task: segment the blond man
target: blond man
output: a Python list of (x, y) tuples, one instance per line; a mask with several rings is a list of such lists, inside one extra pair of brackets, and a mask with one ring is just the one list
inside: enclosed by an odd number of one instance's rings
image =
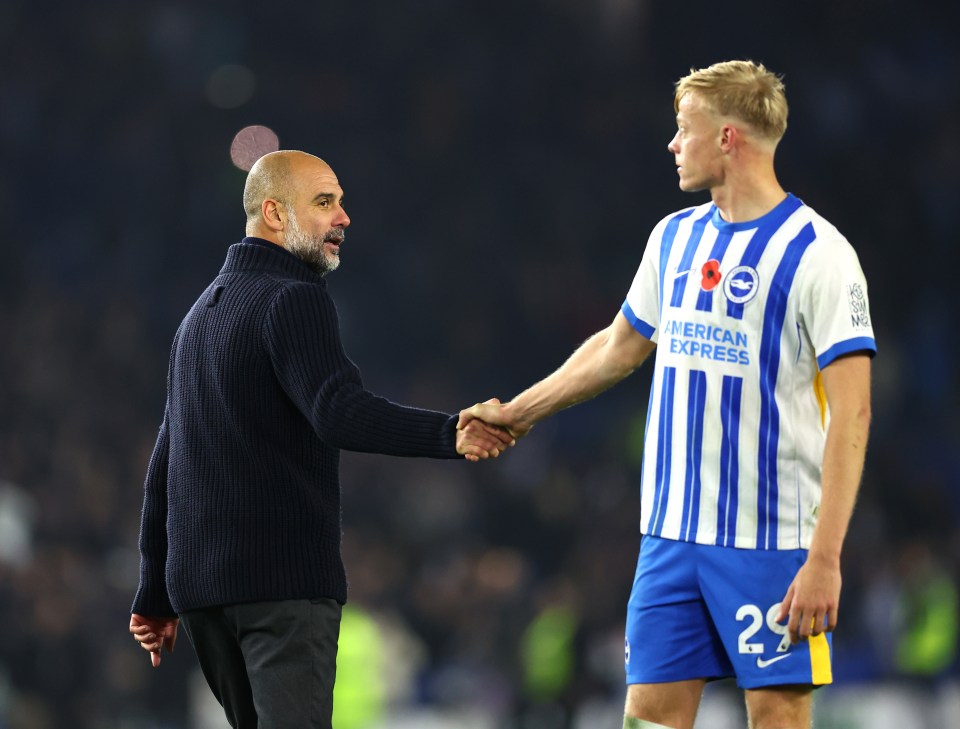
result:
[(734, 60), (693, 71), (677, 83), (674, 102), (678, 131), (667, 147), (675, 160), (681, 190), (710, 192), (710, 201), (665, 217), (653, 230), (626, 300), (610, 325), (587, 340), (558, 370), (504, 405), (480, 404), (461, 413), (461, 426), (475, 417), (507, 426), (518, 437), (555, 412), (593, 397), (625, 378), (656, 350), (641, 477), (641, 546), (626, 626), (626, 729), (692, 729), (706, 681), (733, 676), (745, 691), (750, 729), (807, 729), (810, 725), (813, 688), (831, 682), (831, 631), (836, 627), (840, 592), (840, 555), (862, 473), (870, 414), (870, 363), (876, 347), (869, 315), (866, 283), (854, 250), (837, 229), (778, 184), (773, 156), (788, 124), (783, 82), (760, 64)]

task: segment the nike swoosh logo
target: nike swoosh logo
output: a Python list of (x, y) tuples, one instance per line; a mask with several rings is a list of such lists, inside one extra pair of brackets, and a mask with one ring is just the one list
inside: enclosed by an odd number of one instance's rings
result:
[(776, 662), (790, 657), (791, 654), (782, 654), (784, 655), (777, 656), (768, 660), (765, 660), (759, 657), (757, 658), (756, 663), (757, 667), (762, 669), (767, 667)]

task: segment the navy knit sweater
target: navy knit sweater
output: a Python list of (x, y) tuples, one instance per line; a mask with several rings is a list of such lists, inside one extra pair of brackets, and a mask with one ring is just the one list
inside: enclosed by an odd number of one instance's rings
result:
[(171, 355), (165, 415), (147, 473), (140, 539), (141, 577), (131, 611), (151, 617), (169, 616), (200, 607), (255, 601), (330, 597), (342, 603), (346, 601), (346, 580), (341, 556), (340, 449), (408, 456), (455, 458), (455, 416), (400, 406), (365, 391), (359, 371), (343, 352), (336, 309), (322, 278), (285, 249), (260, 239), (247, 238), (230, 248), (223, 269), (187, 314), (175, 337)]

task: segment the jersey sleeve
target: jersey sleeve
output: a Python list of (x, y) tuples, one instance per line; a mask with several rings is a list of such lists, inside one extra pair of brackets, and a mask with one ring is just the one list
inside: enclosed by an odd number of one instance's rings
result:
[(661, 295), (660, 276), (660, 256), (663, 222), (654, 229), (649, 238), (639, 267), (621, 308), (623, 314), (637, 332), (653, 342), (657, 341), (660, 318), (660, 299)]
[(873, 355), (877, 349), (870, 316), (867, 283), (855, 251), (846, 239), (835, 231), (811, 251), (812, 255), (804, 272), (805, 288), (801, 301), (801, 314), (815, 351), (818, 366), (821, 370), (842, 355), (860, 351)]

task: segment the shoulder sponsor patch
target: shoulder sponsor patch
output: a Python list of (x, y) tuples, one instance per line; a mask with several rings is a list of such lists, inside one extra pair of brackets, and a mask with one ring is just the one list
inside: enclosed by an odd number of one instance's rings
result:
[(851, 324), (856, 328), (870, 328), (870, 321), (867, 297), (862, 285), (859, 283), (854, 283), (847, 286), (848, 301), (851, 318)]

